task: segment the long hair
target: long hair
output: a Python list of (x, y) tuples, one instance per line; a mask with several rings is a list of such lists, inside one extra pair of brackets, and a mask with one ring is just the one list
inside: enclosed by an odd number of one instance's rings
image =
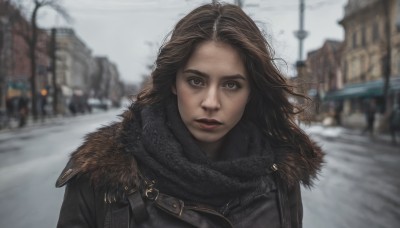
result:
[(246, 107), (244, 117), (256, 122), (275, 146), (297, 146), (297, 152), (300, 145), (300, 152), (312, 151), (312, 143), (305, 133), (296, 125), (294, 118), (299, 109), (289, 102), (289, 96), (305, 98), (293, 90), (275, 64), (272, 55), (273, 51), (263, 34), (252, 19), (242, 11), (240, 7), (230, 4), (213, 3), (200, 6), (192, 11), (178, 22), (172, 32), (170, 39), (166, 41), (160, 49), (156, 62), (155, 68), (151, 75), (151, 83), (138, 94), (135, 106), (139, 107), (160, 102), (165, 102), (170, 96), (174, 96), (171, 90), (172, 86), (175, 82), (178, 70), (186, 64), (196, 46), (202, 42), (211, 40), (229, 44), (238, 51), (244, 63), (249, 76), (251, 89), (250, 100)]

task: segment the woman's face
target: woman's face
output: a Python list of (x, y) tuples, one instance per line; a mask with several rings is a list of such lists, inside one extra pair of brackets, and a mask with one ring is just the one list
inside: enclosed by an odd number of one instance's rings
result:
[(237, 51), (229, 45), (224, 43), (212, 41), (206, 41), (198, 45), (189, 59), (186, 65), (179, 70), (176, 77), (176, 85), (172, 88), (173, 93), (177, 95), (178, 107), (182, 120), (194, 138), (201, 143), (212, 144), (219, 143), (230, 130), (236, 125), (243, 115), (249, 97), (250, 91), (249, 79), (244, 64)]

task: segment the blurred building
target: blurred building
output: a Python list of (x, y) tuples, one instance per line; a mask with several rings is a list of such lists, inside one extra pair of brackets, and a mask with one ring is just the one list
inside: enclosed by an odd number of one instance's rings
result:
[[(321, 48), (308, 53), (306, 64), (308, 85), (306, 91), (317, 105), (316, 114), (320, 111), (324, 114), (333, 114), (339, 111), (342, 115), (344, 124), (348, 126), (360, 127), (365, 125), (364, 111), (370, 100), (376, 101), (378, 116), (377, 126), (385, 128), (385, 115), (398, 98), (400, 90), (400, 12), (400, 1), (390, 0), (349, 0), (345, 8), (345, 14), (340, 23), (345, 31), (345, 39), (343, 43), (327, 40)], [(389, 99), (387, 103), (384, 98), (384, 85), (387, 75), (389, 75)], [(391, 29), (386, 33), (386, 26)]]
[(95, 57), (96, 65), (96, 69), (93, 74), (92, 81), (91, 90), (91, 96), (100, 100), (109, 100), (113, 106), (119, 106), (121, 98), (124, 96), (124, 84), (120, 81), (120, 77), (119, 72), (117, 66), (106, 57)]
[[(49, 110), (54, 96), (53, 92), (57, 90), (57, 107), (58, 113), (65, 114), (72, 111), (88, 112), (87, 101), (90, 96), (94, 96), (108, 100), (117, 107), (124, 92), (124, 86), (120, 80), (117, 66), (104, 57), (94, 58), (90, 49), (75, 33), (71, 28), (55, 28), (55, 47), (52, 46), (52, 33), (38, 27), (38, 36), (35, 57), (37, 74), (36, 81), (38, 96), (44, 99), (39, 99), (37, 108), (43, 108), (42, 105), (49, 102)], [(24, 18), (19, 9), (12, 5), (12, 1), (0, 0), (0, 111), (4, 112), (8, 100), (20, 97), (25, 94), (31, 96), (30, 80), (31, 72), (29, 45), (31, 29), (29, 21)], [(50, 57), (53, 52), (55, 57), (55, 74), (53, 78)], [(56, 84), (57, 89), (52, 88)]]
[(341, 65), (341, 57), (343, 45), (343, 42), (335, 40), (326, 40), (321, 48), (308, 53), (306, 63), (307, 69), (307, 73), (311, 82), (310, 86), (308, 89), (308, 94), (316, 104), (315, 114), (317, 115), (321, 113), (329, 113), (334, 111), (333, 108), (338, 104), (327, 102), (323, 102), (326, 95), (341, 89), (343, 86), (343, 81)]
[(91, 88), (91, 76), (95, 70), (95, 63), (90, 49), (86, 45), (75, 33), (73, 29), (69, 28), (56, 28), (56, 83), (60, 90), (61, 94), (61, 101), (58, 108), (61, 113), (67, 112), (66, 109), (71, 102), (72, 96), (82, 97), (78, 99), (86, 100)]
[[(391, 106), (398, 95), (400, 91), (400, 34), (399, 30), (400, 8), (400, 1), (392, 0), (349, 0), (344, 9), (344, 17), (340, 20), (339, 24), (343, 26), (345, 33), (345, 37), (341, 59), (341, 66), (343, 74), (342, 82), (344, 87), (336, 91), (331, 91), (326, 94), (324, 101), (343, 102), (343, 120), (346, 125), (357, 127), (365, 125), (364, 113), (365, 105), (371, 100), (376, 101), (378, 112), (378, 118), (377, 125), (384, 123), (384, 115)], [(390, 97), (388, 103), (385, 102), (384, 95), (384, 89), (385, 77), (390, 74), (390, 84), (389, 91)], [(389, 107), (385, 106), (389, 103)]]
[[(69, 28), (56, 28), (55, 32), (56, 48), (56, 83), (59, 90), (61, 92), (58, 107), (59, 113), (66, 113), (69, 111), (73, 110), (72, 112), (85, 112), (89, 110), (85, 105), (90, 94), (92, 78), (91, 78), (96, 70), (96, 63), (91, 50), (75, 33), (73, 29)], [(78, 110), (74, 110), (70, 107), (79, 106)]]
[[(56, 28), (56, 45), (57, 43), (56, 54), (57, 63), (56, 70), (56, 80), (62, 94), (62, 100), (60, 109), (62, 113), (67, 112), (66, 107), (78, 106), (82, 108), (74, 108), (80, 112), (89, 111), (90, 107), (85, 107), (89, 98), (97, 99), (102, 102), (115, 106), (119, 106), (121, 98), (124, 94), (123, 84), (120, 80), (120, 76), (117, 66), (106, 57), (99, 57), (93, 56), (91, 51), (79, 37), (75, 34), (74, 30), (67, 28)], [(75, 106), (74, 103), (80, 103)]]
[[(28, 96), (32, 96), (30, 88), (31, 66), (29, 52), (29, 42), (31, 30), (30, 23), (22, 16), (21, 12), (8, 1), (0, 0), (0, 100), (1, 104), (0, 108), (3, 108), (6, 101), (18, 98), (23, 94), (27, 94)], [(48, 72), (50, 59), (48, 53), (48, 43), (50, 38), (44, 29), (38, 29), (38, 37), (35, 56), (36, 58), (36, 64), (37, 76), (36, 80), (37, 86), (37, 91), (46, 90), (49, 83), (49, 76)]]

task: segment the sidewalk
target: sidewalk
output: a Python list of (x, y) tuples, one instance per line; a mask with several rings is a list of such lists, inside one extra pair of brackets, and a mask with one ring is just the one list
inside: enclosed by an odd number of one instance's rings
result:
[(112, 109), (106, 110), (108, 111), (99, 110), (95, 110), (90, 113), (81, 113), (73, 115), (72, 114), (62, 115), (52, 116), (54, 115), (49, 115), (44, 118), (38, 117), (39, 118), (35, 121), (34, 121), (32, 116), (28, 116), (27, 122), (25, 126), (20, 128), (18, 127), (19, 121), (18, 119), (14, 118), (8, 120), (5, 128), (0, 128), (0, 133), (24, 131), (22, 130), (27, 129), (31, 129), (39, 127), (48, 127), (53, 125), (57, 125), (64, 124), (68, 121), (70, 121), (76, 119), (84, 118), (85, 116), (92, 119), (93, 115), (104, 113), (108, 113), (113, 110), (119, 111), (118, 112), (118, 114), (122, 113), (122, 109), (110, 108)]
[(68, 116), (64, 116), (58, 115), (60, 116), (48, 116), (44, 118), (39, 117), (36, 121), (34, 121), (32, 116), (28, 117), (26, 125), (23, 127), (18, 127), (19, 123), (19, 120), (15, 118), (12, 118), (8, 120), (7, 124), (4, 128), (0, 128), (0, 133), (15, 131), (32, 128), (33, 127), (42, 127), (52, 125), (59, 123), (61, 123), (63, 119), (68, 118)]
[(347, 141), (358, 142), (371, 142), (388, 145), (400, 147), (400, 136), (397, 134), (397, 145), (394, 145), (391, 140), (391, 134), (379, 133), (375, 132), (371, 137), (368, 133), (363, 134), (361, 129), (351, 129), (339, 126), (325, 126), (320, 123), (315, 123), (310, 125), (301, 125), (302, 129), (306, 131), (308, 134), (321, 136), (325, 138), (336, 138)]

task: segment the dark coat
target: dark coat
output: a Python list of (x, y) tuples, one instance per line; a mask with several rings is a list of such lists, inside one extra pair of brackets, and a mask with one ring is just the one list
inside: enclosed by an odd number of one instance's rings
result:
[[(300, 189), (300, 183), (310, 186), (321, 166), (323, 154), (317, 145), (311, 156), (306, 156), (301, 152), (278, 150), (275, 155), (276, 163), (274, 177), (276, 184), (276, 189), (257, 196), (245, 205), (241, 205), (239, 200), (234, 199), (229, 202), (238, 205), (229, 211), (213, 208), (207, 205), (190, 204), (174, 197), (153, 191), (150, 184), (142, 178), (135, 159), (132, 154), (126, 152), (122, 137), (129, 137), (134, 141), (136, 137), (130, 131), (126, 132), (123, 127), (126, 121), (134, 121), (133, 114), (128, 111), (124, 113), (123, 121), (106, 126), (87, 136), (86, 142), (73, 153), (69, 162), (61, 174), (56, 183), (57, 188), (67, 184), (57, 228), (72, 227), (76, 228), (91, 227), (105, 228), (122, 227), (262, 227), (276, 227), (293, 228), (302, 227), (302, 205)], [(267, 213), (278, 206), (279, 213)], [(272, 224), (271, 221), (279, 221), (281, 224)]]

